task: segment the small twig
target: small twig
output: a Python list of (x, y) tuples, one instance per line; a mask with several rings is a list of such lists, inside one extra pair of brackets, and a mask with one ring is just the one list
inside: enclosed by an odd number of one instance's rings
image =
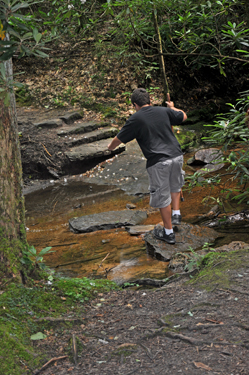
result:
[(34, 373), (34, 375), (36, 375), (40, 373), (42, 371), (50, 364), (53, 362), (55, 362), (55, 361), (67, 358), (68, 357), (67, 355), (65, 356), (57, 357), (53, 358), (43, 365), (39, 370)]
[(56, 201), (53, 207), (52, 213), (53, 215), (55, 207), (58, 202), (59, 201)]
[(57, 165), (44, 154), (46, 153), (43, 153), (44, 157), (55, 167), (57, 168)]
[(42, 145), (47, 153), (48, 153), (48, 154), (51, 158), (52, 156), (48, 151), (44, 145), (42, 143)]
[(229, 288), (225, 288), (223, 289), (219, 289), (219, 290), (227, 292), (238, 293), (246, 295), (249, 295), (249, 292), (241, 291), (240, 291), (236, 289)]
[(100, 263), (98, 268), (100, 268), (102, 266), (103, 268), (102, 264), (106, 259), (109, 255), (111, 253), (108, 253), (105, 257), (101, 262), (102, 263)]
[(139, 343), (140, 346), (145, 349), (146, 353), (151, 360), (153, 360), (153, 357), (151, 352), (149, 348), (148, 348), (144, 345), (141, 343)]
[(75, 365), (77, 366), (77, 344), (75, 336), (75, 334), (73, 334), (72, 337), (72, 345), (73, 357)]

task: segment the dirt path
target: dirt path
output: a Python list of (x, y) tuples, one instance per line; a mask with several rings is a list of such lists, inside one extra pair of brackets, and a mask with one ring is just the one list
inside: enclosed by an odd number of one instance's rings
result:
[[(160, 289), (134, 290), (130, 289), (100, 295), (82, 310), (82, 315), (76, 319), (74, 327), (64, 329), (58, 324), (53, 326), (48, 338), (37, 345), (54, 359), (40, 371), (34, 371), (34, 375), (40, 373), (45, 375), (84, 374), (104, 375), (117, 374), (123, 375), (140, 374), (146, 375), (163, 374), (184, 374), (188, 375), (203, 374), (222, 374), (227, 375), (248, 374), (249, 362), (248, 352), (249, 348), (248, 334), (249, 326), (249, 294), (248, 290), (249, 278), (249, 249), (223, 256), (219, 255), (210, 262), (197, 278), (186, 282), (186, 278), (175, 281)], [(74, 338), (76, 351), (72, 351), (72, 338)], [(73, 318), (73, 313), (69, 312), (69, 317)]]

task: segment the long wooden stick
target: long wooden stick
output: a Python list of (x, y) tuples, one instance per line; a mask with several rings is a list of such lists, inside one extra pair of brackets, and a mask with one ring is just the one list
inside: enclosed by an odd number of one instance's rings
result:
[(154, 25), (157, 37), (158, 50), (160, 62), (161, 72), (163, 78), (164, 94), (164, 103), (167, 99), (167, 95), (169, 95), (169, 88), (166, 74), (164, 58), (163, 54), (162, 41), (160, 32), (158, 24), (157, 11), (157, 10), (154, 3), (153, 4), (153, 11)]

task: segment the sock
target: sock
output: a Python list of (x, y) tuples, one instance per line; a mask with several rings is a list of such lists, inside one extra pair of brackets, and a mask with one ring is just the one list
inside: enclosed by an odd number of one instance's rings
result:
[(166, 235), (168, 235), (172, 233), (173, 233), (173, 229), (168, 229), (164, 228)]
[(172, 210), (172, 216), (175, 215), (180, 215), (180, 210)]

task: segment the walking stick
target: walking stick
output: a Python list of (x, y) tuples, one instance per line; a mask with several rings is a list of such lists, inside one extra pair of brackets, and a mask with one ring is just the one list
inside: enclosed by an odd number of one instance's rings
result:
[[(183, 192), (181, 188), (180, 195), (180, 201), (183, 202), (184, 200)], [(170, 102), (170, 94), (168, 89), (167, 97), (167, 101)], [(172, 125), (171, 127), (173, 134), (174, 132), (173, 126)]]

